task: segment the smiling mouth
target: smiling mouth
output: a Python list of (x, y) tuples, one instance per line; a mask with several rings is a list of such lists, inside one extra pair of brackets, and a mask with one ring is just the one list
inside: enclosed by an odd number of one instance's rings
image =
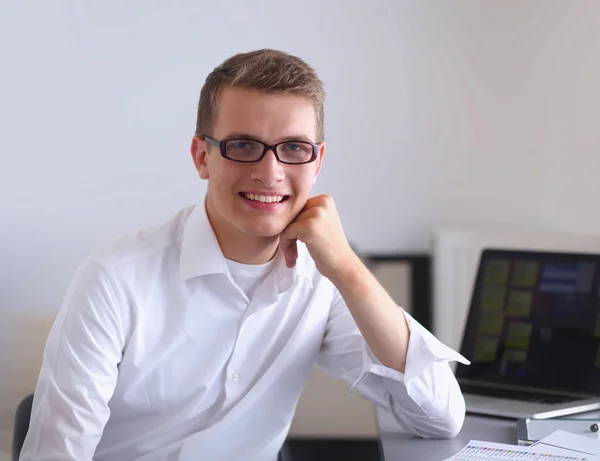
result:
[(267, 196), (241, 192), (240, 195), (245, 198), (252, 201), (256, 201), (264, 203), (280, 203), (289, 199), (289, 195), (277, 195)]

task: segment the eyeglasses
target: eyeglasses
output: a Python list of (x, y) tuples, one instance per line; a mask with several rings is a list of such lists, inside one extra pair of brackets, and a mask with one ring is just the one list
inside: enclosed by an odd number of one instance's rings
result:
[(266, 155), (267, 151), (272, 149), (278, 161), (285, 164), (305, 164), (310, 163), (316, 160), (318, 156), (320, 145), (304, 141), (286, 141), (271, 145), (252, 139), (225, 139), (221, 141), (217, 141), (205, 135), (202, 137), (210, 144), (220, 148), (221, 155), (225, 158), (234, 161), (247, 163), (258, 162)]

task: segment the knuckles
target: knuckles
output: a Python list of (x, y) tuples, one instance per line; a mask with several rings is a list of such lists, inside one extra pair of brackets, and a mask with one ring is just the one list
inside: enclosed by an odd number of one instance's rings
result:
[(335, 204), (334, 200), (332, 196), (327, 194), (324, 194), (321, 196), (323, 204), (329, 207), (335, 207)]
[(335, 207), (335, 203), (333, 197), (327, 194), (323, 194), (309, 199), (308, 203), (312, 205), (312, 206), (329, 208), (334, 207)]
[(327, 194), (324, 194), (314, 198), (312, 210), (314, 217), (325, 218), (328, 214), (328, 212), (335, 210), (335, 203), (333, 197)]
[(322, 219), (323, 218), (326, 216), (326, 211), (324, 208), (320, 207), (315, 207), (313, 213), (314, 217)]

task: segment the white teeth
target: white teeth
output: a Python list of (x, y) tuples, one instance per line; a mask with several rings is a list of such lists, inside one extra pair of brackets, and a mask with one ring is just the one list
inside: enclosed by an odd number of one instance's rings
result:
[(284, 197), (282, 196), (267, 196), (254, 194), (250, 193), (248, 194), (244, 193), (244, 196), (248, 199), (256, 201), (259, 201), (263, 203), (277, 203), (282, 201)]

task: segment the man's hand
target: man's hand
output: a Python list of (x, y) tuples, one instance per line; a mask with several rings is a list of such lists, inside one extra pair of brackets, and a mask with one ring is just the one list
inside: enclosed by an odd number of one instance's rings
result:
[(298, 255), (295, 241), (299, 240), (305, 243), (320, 273), (327, 278), (331, 279), (340, 273), (343, 268), (347, 267), (349, 262), (357, 259), (346, 238), (341, 223), (333, 198), (328, 195), (321, 195), (309, 199), (301, 212), (280, 235), (280, 246), (285, 257), (287, 266), (294, 267)]
[(333, 199), (325, 194), (308, 200), (305, 206), (295, 219), (280, 235), (280, 245), (289, 268), (294, 265), (298, 256), (296, 242), (299, 240), (305, 243), (320, 273), (331, 281), (339, 291), (371, 351), (384, 365), (402, 372), (405, 371), (410, 333), (406, 319), (402, 311), (352, 250), (345, 236)]

